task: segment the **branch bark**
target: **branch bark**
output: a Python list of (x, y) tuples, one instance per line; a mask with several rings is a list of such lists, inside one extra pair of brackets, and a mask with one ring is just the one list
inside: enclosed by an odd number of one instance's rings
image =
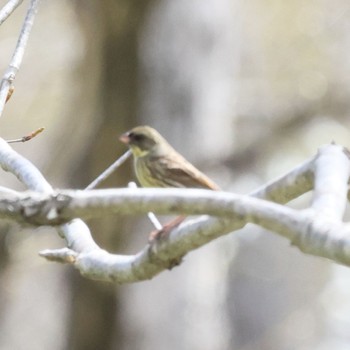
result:
[(7, 3), (0, 11), (0, 25), (6, 20), (23, 1), (24, 0), (11, 0), (7, 2)]
[[(31, 0), (27, 13), (22, 26), (18, 41), (9, 65), (5, 72), (1, 82), (0, 89), (0, 116), (2, 115), (9, 91), (13, 84), (14, 80), (22, 62), (25, 50), (38, 8), (40, 0)], [(0, 14), (6, 19), (20, 3), (14, 2), (10, 2), (5, 6), (9, 6), (7, 8), (3, 8)]]
[[(179, 263), (184, 255), (218, 237), (241, 228), (247, 223), (257, 224), (287, 238), (302, 251), (313, 255), (325, 257), (346, 265), (350, 265), (350, 226), (342, 221), (347, 200), (348, 184), (350, 165), (348, 154), (343, 147), (334, 144), (321, 147), (317, 155), (298, 167), (248, 195), (239, 195), (231, 193), (189, 189), (116, 189), (85, 191), (62, 190), (54, 191), (38, 170), (27, 160), (14, 151), (4, 141), (0, 140), (0, 163), (4, 169), (12, 172), (34, 192), (19, 193), (12, 190), (0, 189), (0, 217), (26, 224), (37, 225), (60, 225), (59, 232), (66, 239), (68, 249), (60, 250), (47, 250), (39, 253), (50, 260), (71, 263), (84, 275), (90, 278), (121, 283), (133, 282), (151, 278), (166, 268), (170, 268)], [(102, 216), (112, 213), (126, 214), (145, 213), (151, 211), (162, 214), (181, 213), (191, 215), (210, 215), (187, 221), (172, 231), (166, 239), (147, 244), (138, 254), (128, 256), (111, 254), (99, 248), (92, 238), (88, 227), (78, 217)], [(308, 191), (314, 187), (314, 195), (310, 207), (302, 210), (295, 210), (282, 205)]]

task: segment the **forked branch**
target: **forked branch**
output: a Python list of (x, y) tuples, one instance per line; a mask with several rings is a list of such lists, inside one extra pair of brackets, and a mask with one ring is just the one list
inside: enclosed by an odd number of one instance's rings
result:
[[(348, 156), (343, 147), (336, 145), (327, 145), (320, 148), (316, 156), (293, 170), (246, 196), (231, 193), (183, 189), (119, 189), (84, 191), (54, 191), (37, 169), (29, 162), (14, 151), (5, 141), (0, 141), (0, 163), (4, 169), (12, 172), (34, 192), (17, 193), (11, 190), (0, 189), (0, 217), (31, 225), (59, 225), (59, 232), (66, 239), (67, 248), (59, 250), (47, 250), (39, 253), (48, 259), (73, 264), (84, 275), (90, 278), (122, 283), (139, 281), (152, 278), (162, 271), (179, 263), (184, 255), (218, 237), (239, 229), (247, 223), (254, 223), (285, 237), (301, 250), (307, 253), (328, 258), (346, 265), (350, 265), (350, 226), (342, 221), (347, 199), (350, 164)], [(146, 213), (151, 210), (161, 214), (170, 214), (174, 213), (211, 215), (188, 221), (173, 230), (167, 238), (146, 245), (143, 250), (135, 255), (115, 255), (99, 248), (92, 238), (89, 229), (81, 219), (71, 219), (75, 217), (85, 218), (93, 216), (103, 216), (109, 213)], [(297, 210), (282, 205), (314, 188), (314, 196), (309, 208)]]

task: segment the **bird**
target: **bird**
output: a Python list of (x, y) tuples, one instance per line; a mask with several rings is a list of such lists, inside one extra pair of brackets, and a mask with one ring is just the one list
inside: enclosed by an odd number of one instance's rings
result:
[[(172, 147), (162, 135), (156, 130), (149, 126), (137, 126), (120, 136), (119, 140), (128, 146), (132, 152), (134, 169), (138, 181), (142, 187), (175, 188), (200, 188), (218, 191), (220, 189), (217, 184), (188, 161)], [(156, 238), (162, 237), (166, 233), (181, 223), (186, 217), (180, 216), (163, 227), (162, 232), (153, 232), (150, 237), (151, 241)]]

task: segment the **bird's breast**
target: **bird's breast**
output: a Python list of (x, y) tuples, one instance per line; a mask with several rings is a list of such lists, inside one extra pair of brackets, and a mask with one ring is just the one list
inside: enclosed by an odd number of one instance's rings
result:
[(136, 176), (139, 182), (142, 187), (163, 187), (160, 181), (153, 175), (154, 171), (154, 170), (151, 169), (151, 161), (146, 157), (139, 157), (135, 159), (134, 163), (135, 173), (136, 171)]

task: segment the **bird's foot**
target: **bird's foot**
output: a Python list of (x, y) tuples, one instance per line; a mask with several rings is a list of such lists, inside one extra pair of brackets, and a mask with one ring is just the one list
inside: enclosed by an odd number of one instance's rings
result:
[(163, 238), (167, 237), (172, 230), (182, 223), (185, 219), (185, 217), (183, 216), (178, 216), (173, 220), (164, 225), (161, 229), (155, 230), (151, 232), (148, 239), (149, 243), (151, 243), (157, 240), (163, 239)]
[(170, 229), (165, 226), (164, 225), (162, 229), (154, 230), (151, 232), (148, 239), (149, 243), (151, 243), (157, 240), (163, 239), (165, 237), (170, 233), (171, 229), (170, 227)]

